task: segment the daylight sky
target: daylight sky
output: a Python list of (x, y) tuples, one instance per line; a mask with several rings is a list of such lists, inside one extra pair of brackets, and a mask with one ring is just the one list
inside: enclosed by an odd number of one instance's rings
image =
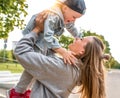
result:
[[(120, 62), (120, 44), (119, 46), (120, 38), (119, 34), (120, 32), (120, 27), (117, 26), (120, 26), (120, 5), (119, 0), (85, 0), (87, 9), (85, 15), (81, 17), (82, 18), (76, 20), (76, 25), (79, 29), (80, 26), (82, 29), (88, 30), (92, 30), (90, 31), (95, 32), (104, 36), (107, 41), (109, 42), (110, 46), (111, 52), (114, 58), (119, 62)], [(55, 0), (27, 0), (28, 6), (29, 4), (28, 13), (28, 17), (27, 15), (25, 22), (26, 20), (26, 24), (27, 23), (33, 14), (37, 13), (50, 6), (51, 6), (54, 1)], [(16, 29), (12, 32), (11, 32), (8, 40), (9, 42), (8, 48), (11, 48), (11, 41), (18, 40), (22, 37), (21, 32), (20, 30)]]

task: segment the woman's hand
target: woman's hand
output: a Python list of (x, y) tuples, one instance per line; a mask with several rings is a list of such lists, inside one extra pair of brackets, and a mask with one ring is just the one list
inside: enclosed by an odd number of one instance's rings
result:
[(48, 10), (44, 10), (44, 11), (39, 13), (36, 18), (35, 21), (35, 26), (33, 30), (32, 31), (38, 34), (39, 33), (43, 31), (44, 31), (44, 22), (47, 17), (48, 13)]

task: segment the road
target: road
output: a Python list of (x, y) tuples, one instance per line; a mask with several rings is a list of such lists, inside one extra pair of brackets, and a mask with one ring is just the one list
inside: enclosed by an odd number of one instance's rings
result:
[[(108, 72), (106, 82), (107, 96), (107, 98), (120, 98), (120, 70), (112, 70)], [(5, 95), (5, 90), (1, 89), (0, 90), (0, 98), (6, 98)], [(80, 97), (76, 94), (71, 94), (69, 98), (78, 98)]]
[(107, 95), (108, 97), (106, 98), (120, 98), (120, 70), (114, 70), (110, 72), (109, 71), (107, 78), (107, 87), (106, 85), (107, 89)]

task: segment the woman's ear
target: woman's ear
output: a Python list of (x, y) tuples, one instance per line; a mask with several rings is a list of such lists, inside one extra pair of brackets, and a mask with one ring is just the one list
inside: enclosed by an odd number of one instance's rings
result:
[(86, 52), (83, 50), (82, 49), (79, 53), (81, 54), (79, 55), (82, 55)]

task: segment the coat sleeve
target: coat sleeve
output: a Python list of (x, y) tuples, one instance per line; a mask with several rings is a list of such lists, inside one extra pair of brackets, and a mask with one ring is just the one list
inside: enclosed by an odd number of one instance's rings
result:
[(23, 35), (25, 35), (32, 31), (35, 25), (35, 19), (37, 15), (38, 14), (36, 14), (32, 16), (25, 28), (22, 32)]
[[(37, 39), (37, 35), (34, 33), (32, 32), (30, 33), (25, 36), (18, 42), (14, 51), (14, 54), (16, 58), (19, 62), (25, 69), (28, 73), (29, 73), (34, 77), (40, 81), (46, 80), (49, 81), (49, 80), (53, 81), (54, 80), (58, 77), (56, 74), (56, 73), (58, 74), (62, 74), (60, 75), (65, 74), (63, 75), (64, 77), (66, 73), (67, 74), (65, 70), (66, 70), (67, 67), (61, 59), (57, 57), (55, 58), (56, 57), (51, 57), (43, 55), (40, 53), (34, 52), (34, 47), (33, 49), (36, 39)], [(54, 79), (52, 80), (51, 80), (51, 76)]]
[(68, 30), (68, 31), (73, 37), (77, 37), (81, 38), (82, 37), (82, 33), (80, 31), (79, 33), (77, 29), (74, 24), (75, 23), (69, 23), (65, 25), (67, 30)]
[(61, 46), (58, 41), (56, 37), (54, 36), (56, 32), (55, 32), (58, 26), (59, 21), (59, 17), (55, 14), (54, 13), (50, 13), (45, 21), (44, 28), (44, 38), (47, 43), (47, 46), (49, 49), (60, 48)]

